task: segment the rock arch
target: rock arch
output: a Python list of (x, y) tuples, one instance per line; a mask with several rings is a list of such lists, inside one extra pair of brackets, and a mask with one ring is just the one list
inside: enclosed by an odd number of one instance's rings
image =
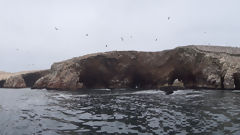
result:
[(184, 87), (187, 88), (192, 88), (194, 87), (196, 82), (197, 76), (191, 72), (187, 70), (183, 70), (185, 69), (181, 70), (174, 70), (170, 75), (168, 82), (169, 85), (173, 85), (174, 81), (177, 80), (178, 80), (183, 83)]

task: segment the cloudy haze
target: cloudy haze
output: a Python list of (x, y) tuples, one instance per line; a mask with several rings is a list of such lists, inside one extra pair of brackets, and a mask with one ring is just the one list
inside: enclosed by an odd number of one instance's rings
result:
[(240, 46), (240, 18), (238, 14), (240, 11), (240, 0), (0, 0), (0, 70), (12, 72), (27, 70), (45, 69), (50, 68), (51, 63), (90, 53), (117, 50), (159, 51), (165, 49), (170, 49), (182, 45), (189, 45), (193, 44)]

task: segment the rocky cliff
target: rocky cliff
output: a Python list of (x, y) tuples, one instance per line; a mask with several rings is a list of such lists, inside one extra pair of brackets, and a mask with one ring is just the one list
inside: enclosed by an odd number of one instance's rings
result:
[(156, 52), (117, 51), (88, 55), (53, 64), (49, 74), (41, 78), (34, 84), (33, 88), (61, 89), (68, 90), (74, 90), (84, 88), (131, 88), (154, 89), (161, 88), (167, 86), (171, 86), (176, 79), (182, 82), (185, 88), (196, 88), (219, 89), (240, 89), (240, 49), (227, 47), (213, 46), (186, 46), (184, 47), (180, 47), (170, 50)]
[(49, 73), (49, 70), (42, 70), (40, 71), (33, 71), (25, 72), (14, 74), (8, 75), (10, 76), (5, 79), (2, 79), (0, 82), (0, 87), (7, 88), (21, 88), (32, 87), (37, 80)]
[[(156, 52), (119, 51), (116, 51), (87, 55), (79, 57), (53, 64), (50, 70), (38, 76), (35, 73), (30, 75), (18, 77), (14, 79), (9, 79), (4, 82), (4, 86), (41, 88), (65, 90), (73, 90), (89, 88), (108, 88), (112, 89), (123, 88), (159, 89), (179, 84), (185, 88), (196, 88), (219, 89), (240, 89), (240, 49), (236, 48), (215, 46), (187, 46), (183, 47), (179, 47), (171, 50)], [(25, 85), (17, 85), (21, 83), (24, 79)]]

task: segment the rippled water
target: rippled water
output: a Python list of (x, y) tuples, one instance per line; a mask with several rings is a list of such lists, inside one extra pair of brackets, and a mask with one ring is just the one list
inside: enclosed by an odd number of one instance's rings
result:
[(66, 135), (87, 134), (141, 134), (145, 135), (156, 134), (177, 134), (182, 135), (189, 134), (205, 134), (203, 135), (214, 134), (219, 135), (223, 134), (240, 135), (240, 91), (212, 91), (203, 90), (199, 91), (189, 90), (185, 91), (179, 90), (170, 95), (166, 95), (164, 92), (155, 90), (137, 91), (133, 92), (127, 91), (104, 91), (76, 92), (49, 91), (43, 90), (16, 89), (0, 89), (0, 135), (7, 135), (39, 134), (48, 135), (55, 135), (62, 134)]

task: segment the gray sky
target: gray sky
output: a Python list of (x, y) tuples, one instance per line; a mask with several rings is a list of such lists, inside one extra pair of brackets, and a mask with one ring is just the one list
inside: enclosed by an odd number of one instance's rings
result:
[[(25, 70), (48, 69), (53, 62), (60, 61), (74, 57), (96, 52), (102, 52), (114, 50), (127, 50), (158, 51), (173, 48), (177, 46), (195, 44), (206, 45), (210, 44), (215, 45), (240, 46), (240, 19), (239, 15), (240, 11), (240, 0), (0, 0), (0, 70), (12, 72)], [(120, 41), (122, 36), (125, 41)], [(54, 30), (56, 26), (59, 30)], [(155, 41), (156, 37), (159, 40)]]

